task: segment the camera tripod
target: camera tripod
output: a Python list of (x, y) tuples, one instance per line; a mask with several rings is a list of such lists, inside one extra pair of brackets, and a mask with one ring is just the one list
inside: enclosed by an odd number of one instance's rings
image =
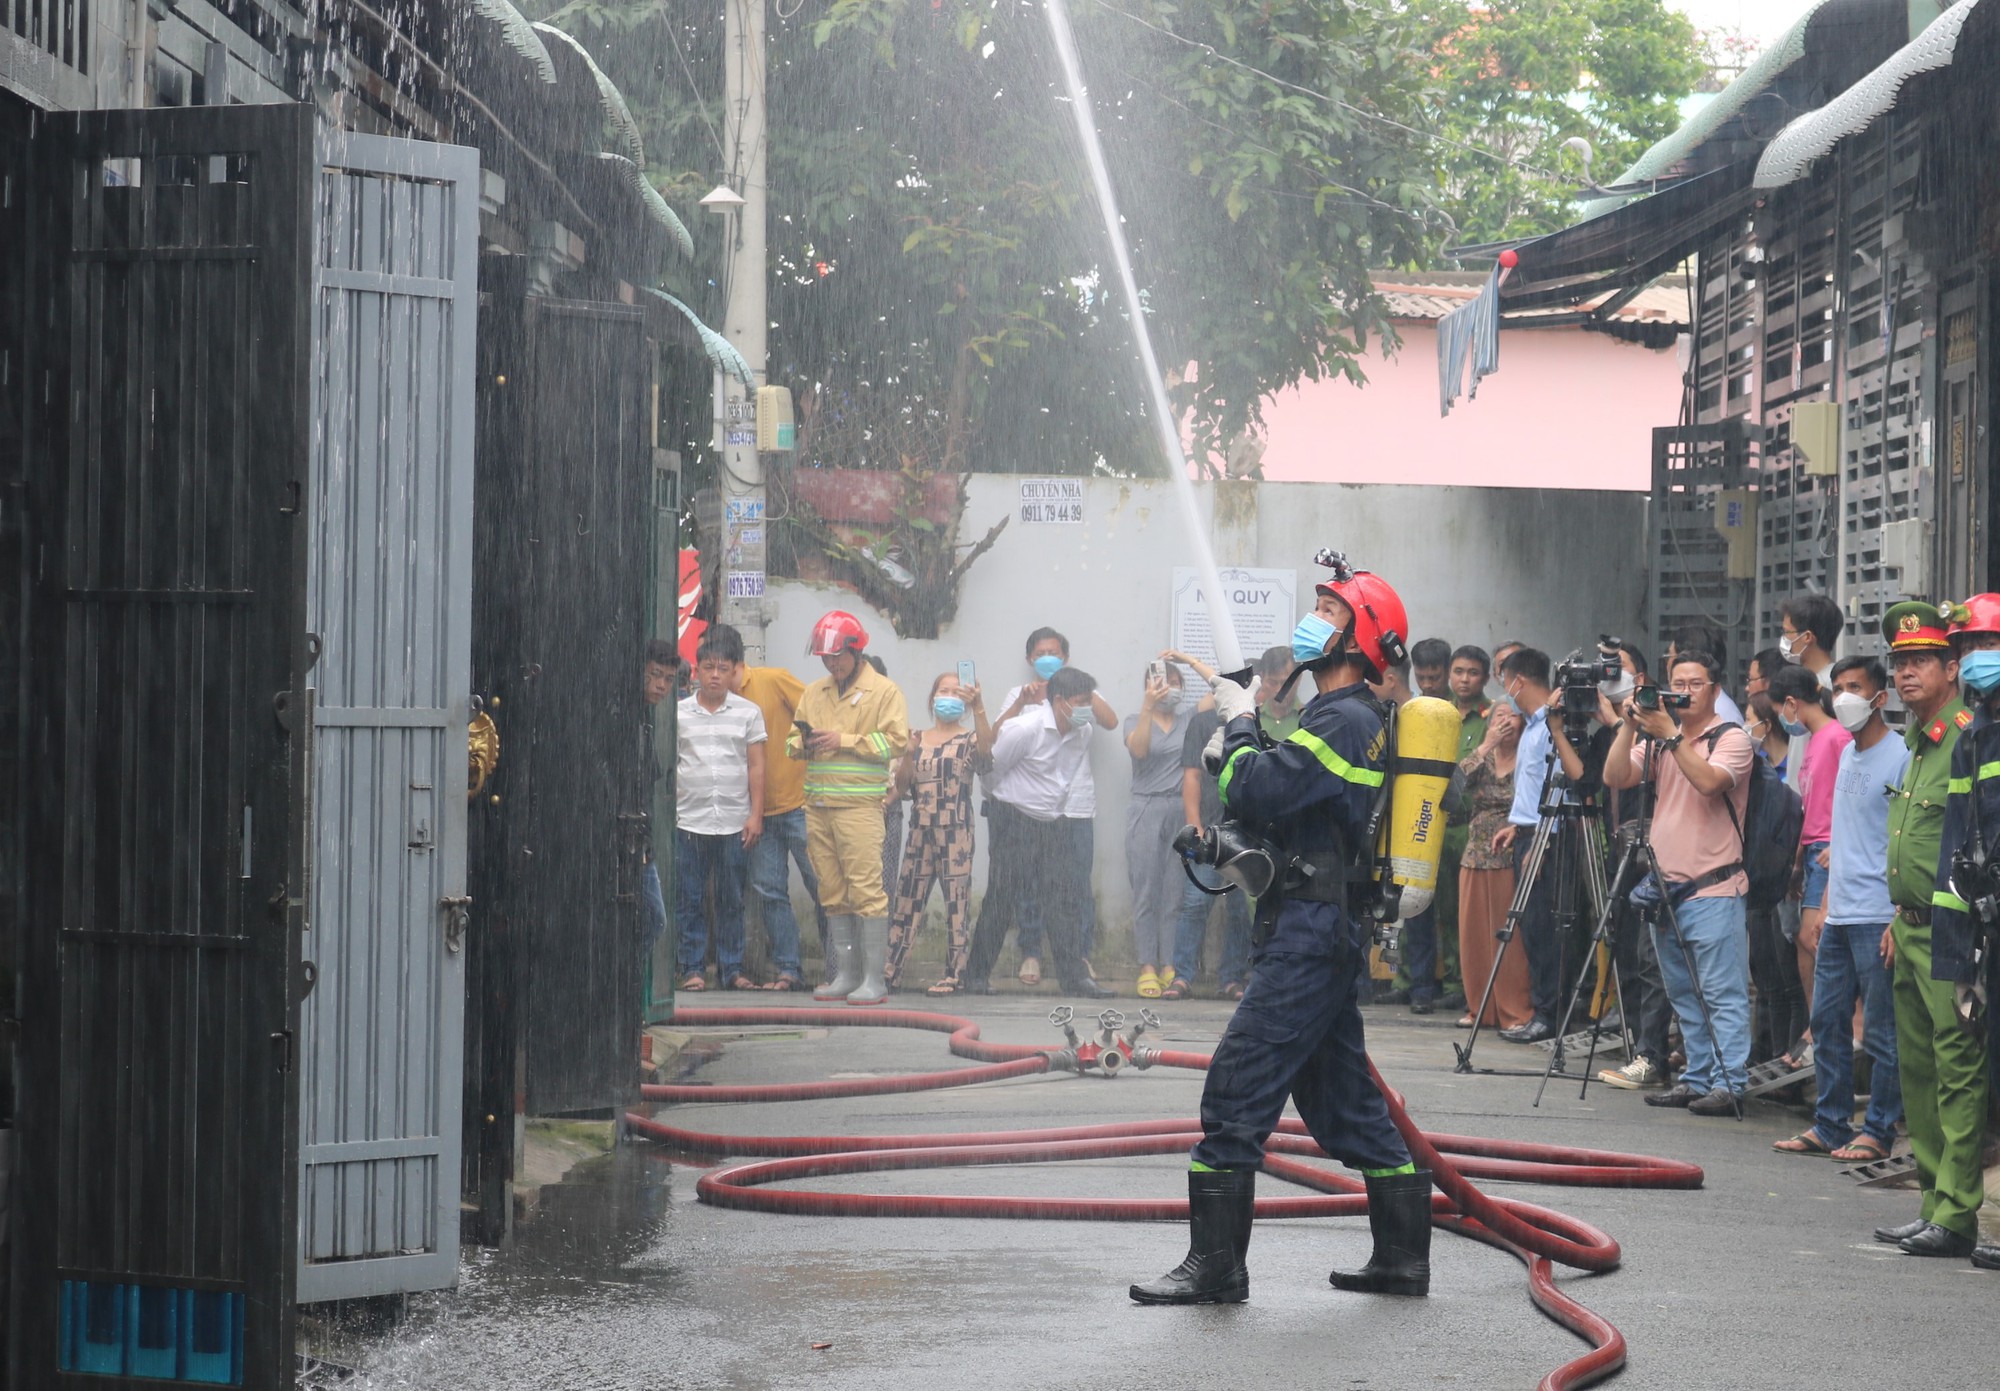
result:
[[(1620, 857), (1609, 879), (1609, 890), (1599, 907), (1597, 922), (1557, 1031), (1550, 1060), (1545, 1070), (1533, 1104), (1539, 1107), (1551, 1076), (1563, 1067), (1563, 1045), (1577, 1008), (1591, 982), (1592, 966), (1601, 961), (1609, 973), (1620, 1013), (1619, 1030), (1628, 1058), (1637, 1056), (1628, 1006), (1613, 938), (1619, 903), (1644, 874), (1636, 871), (1650, 864), (1650, 853), (1641, 838), (1642, 821), (1631, 833), (1619, 832)], [(1579, 1099), (1586, 1097), (1604, 1027), (1601, 1013), (1592, 1019)]]
[[(1595, 816), (1589, 807), (1568, 800), (1572, 784), (1550, 749), (1538, 816), (1506, 916), (1496, 935), (1499, 947), (1476, 1009), (1471, 1034), (1463, 1045), (1455, 1043), (1457, 1073), (1535, 1077), (1548, 1075), (1542, 1070), (1475, 1067), (1472, 1059), (1501, 968), (1544, 871), (1554, 874), (1555, 900), (1553, 913), (1558, 949), (1564, 955), (1557, 974), (1565, 974), (1568, 939), (1580, 916), (1580, 894), (1603, 933), (1612, 908), (1604, 877), (1604, 864), (1591, 830)], [(1563, 1068), (1563, 1031), (1555, 1035), (1550, 1071)]]

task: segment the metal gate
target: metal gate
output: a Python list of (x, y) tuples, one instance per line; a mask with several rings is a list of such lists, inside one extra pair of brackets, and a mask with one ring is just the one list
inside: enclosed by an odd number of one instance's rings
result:
[(295, 1045), (304, 861), (307, 410), (313, 112), (304, 106), (236, 107), (55, 116), (39, 134), (31, 242), (36, 262), (35, 452), (28, 487), (30, 609), (23, 772), (26, 857), (19, 1058), (22, 1163), (16, 1182), (14, 1386), (100, 1388), (112, 1377), (282, 1385), (291, 1379), (297, 1140)]
[[(1649, 559), (1653, 581), (1653, 629), (1663, 645), (1680, 625), (1701, 621), (1720, 629), (1729, 645), (1730, 683), (1746, 666), (1755, 629), (1755, 583), (1731, 553), (1747, 545), (1747, 537), (1733, 542), (1720, 527), (1730, 523), (1730, 511), (1753, 507), (1757, 480), (1755, 449), (1761, 432), (1745, 418), (1734, 417), (1711, 424), (1654, 429)], [(1740, 525), (1754, 526), (1754, 519), (1745, 516)]]
[(636, 1081), (641, 1002), (638, 878), (647, 825), (642, 675), (651, 528), (650, 418), (654, 349), (640, 312), (624, 304), (524, 295), (502, 268), (491, 268), (480, 362), (481, 401), (474, 682), (501, 726), (502, 759), (476, 827), (473, 890), (501, 921), (499, 938), (479, 942), (482, 1014), (475, 1030), (485, 1106), (481, 1171), (467, 1183), (490, 1192), (505, 1161), (515, 1095), (529, 1114), (606, 1111), (627, 1100)]
[(331, 131), (323, 137), (315, 212), (314, 413), (309, 624), (318, 655), (311, 674), (313, 863), (305, 950), (317, 980), (301, 1011), (300, 1302), (446, 1287), (456, 1280), (466, 897), (466, 728), (469, 721), (474, 368), (479, 170), (477, 150)]
[(1845, 327), (1841, 372), (1843, 418), (1840, 502), (1839, 595), (1850, 624), (1841, 644), (1847, 654), (1880, 655), (1887, 649), (1880, 630), (1882, 614), (1902, 596), (1934, 595), (1925, 526), (1933, 513), (1929, 452), (1932, 413), (1925, 395), (1933, 376), (1937, 293), (1927, 260), (1910, 242), (1920, 185), (1923, 129), (1891, 117), (1844, 147), (1842, 239)]

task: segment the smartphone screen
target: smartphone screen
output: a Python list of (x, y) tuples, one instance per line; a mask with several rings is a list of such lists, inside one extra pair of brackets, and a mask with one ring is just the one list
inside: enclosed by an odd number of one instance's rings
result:
[(961, 687), (968, 687), (976, 685), (976, 670), (974, 662), (970, 660), (960, 660), (957, 665), (957, 678)]

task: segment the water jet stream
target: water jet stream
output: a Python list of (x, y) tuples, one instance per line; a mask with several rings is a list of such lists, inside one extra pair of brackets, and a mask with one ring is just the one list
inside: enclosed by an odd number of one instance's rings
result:
[(1177, 417), (1171, 405), (1141, 303), (1100, 139), (1095, 125), (1065, 0), (1045, 0), (1045, 12), (1066, 80), (1074, 116), (1139, 351), (1141, 373), (1150, 396), (1153, 418), (1193, 549), (1208, 604), (1218, 671), (1233, 671), (1244, 663), (1233, 618), (1226, 602), (1209, 536), (1203, 530)]

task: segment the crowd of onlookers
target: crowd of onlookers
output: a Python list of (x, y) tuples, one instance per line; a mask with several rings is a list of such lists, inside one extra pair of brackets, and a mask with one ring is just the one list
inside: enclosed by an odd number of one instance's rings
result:
[[(1960, 660), (1994, 648), (1963, 673), (1976, 704), (2000, 687), (2000, 607), (1897, 604), (1883, 622), (1889, 658), (1835, 656), (1846, 622), (1830, 599), (1808, 593), (1783, 606), (1779, 644), (1749, 657), (1736, 691), (1724, 634), (1700, 623), (1671, 632), (1659, 658), (1623, 641), (1601, 647), (1595, 689), (1579, 689), (1547, 651), (1510, 641), (1493, 651), (1427, 638), (1372, 688), (1383, 702), (1430, 695), (1456, 706), (1461, 725), (1438, 892), (1426, 911), (1402, 923), (1395, 979), (1376, 981), (1375, 1001), (1462, 1012), (1457, 1022), (1525, 1045), (1602, 1017), (1630, 1039), (1631, 1059), (1597, 1078), (1699, 1116), (1740, 1115), (1753, 1069), (1814, 1105), (1812, 1122), (1776, 1149), (1856, 1163), (1885, 1158), (1907, 1130), (1924, 1195), (1920, 1221), (1877, 1234), (1917, 1254), (1966, 1254), (1975, 1236), (1989, 1065), (1984, 1045), (1961, 1022), (1963, 982), (1931, 979), (1932, 912), (1966, 910), (1937, 875), (1948, 795), (1972, 784), (1950, 770), (1955, 744), (1976, 718), (1960, 695)], [(904, 986), (934, 890), (942, 894), (946, 935), (929, 994), (988, 993), (1008, 933), (1015, 935), (1018, 980), (1090, 998), (1123, 992), (1098, 980), (1092, 875), (1097, 811), (1091, 744), (1117, 731), (1131, 766), (1124, 831), (1137, 995), (1184, 999), (1208, 972), (1220, 997), (1241, 998), (1251, 951), (1251, 905), (1172, 847), (1180, 828), (1217, 822), (1223, 806), (1201, 753), (1218, 726), (1206, 663), (1167, 650), (1132, 682), (1135, 711), (1122, 718), (1053, 628), (1027, 635), (1021, 679), (990, 706), (968, 663), (935, 677), (914, 720), (853, 616), (834, 612), (815, 627), (811, 650), (826, 672), (810, 685), (782, 667), (746, 667), (741, 637), (723, 625), (705, 633), (678, 706), (677, 914), (683, 991), (703, 990), (711, 921), (717, 984), (874, 1004)], [(1257, 719), (1273, 740), (1297, 730), (1288, 647), (1255, 661)], [(788, 886), (795, 862), (816, 905), (824, 973), (807, 980)], [(762, 982), (745, 970), (743, 888), (760, 900), (771, 970)], [(1582, 855), (1600, 856), (1611, 905), (1601, 958)], [(672, 684), (671, 648), (649, 650), (648, 697)], [(984, 839), (989, 873), (973, 917), (973, 849)], [(1218, 915), (1219, 950), (1203, 960)]]

